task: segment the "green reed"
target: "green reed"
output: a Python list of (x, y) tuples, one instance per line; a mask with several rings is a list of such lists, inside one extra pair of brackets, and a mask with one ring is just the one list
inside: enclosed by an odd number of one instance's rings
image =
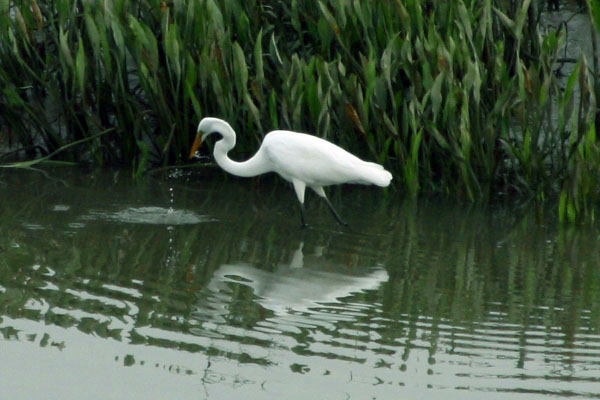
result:
[[(253, 152), (266, 131), (278, 128), (308, 131), (331, 140), (364, 157), (381, 162), (395, 174), (395, 185), (414, 197), (423, 192), (447, 193), (469, 200), (488, 199), (501, 192), (541, 200), (560, 195), (559, 218), (574, 221), (594, 213), (590, 207), (600, 190), (596, 173), (598, 166), (596, 130), (597, 65), (582, 57), (567, 82), (561, 82), (554, 72), (559, 51), (566, 40), (564, 29), (540, 34), (537, 24), (538, 1), (463, 0), (454, 2), (399, 1), (371, 2), (324, 0), (313, 2), (146, 0), (114, 0), (98, 2), (43, 1), (0, 2), (0, 47), (1, 133), (14, 148), (24, 148), (30, 158), (45, 155), (81, 139), (90, 139), (70, 152), (60, 152), (66, 160), (108, 164), (133, 165), (136, 176), (153, 166), (183, 164), (200, 117), (211, 115), (227, 119), (238, 130), (240, 152)], [(97, 135), (113, 128), (109, 135)]]

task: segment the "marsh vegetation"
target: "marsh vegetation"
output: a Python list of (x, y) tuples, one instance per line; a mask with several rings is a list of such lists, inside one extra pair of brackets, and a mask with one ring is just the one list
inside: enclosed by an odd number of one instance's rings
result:
[[(265, 132), (279, 128), (311, 132), (332, 141), (361, 156), (383, 164), (396, 176), (395, 185), (412, 197), (425, 193), (440, 193), (470, 201), (517, 195), (522, 199), (539, 201), (554, 200), (561, 220), (592, 220), (599, 191), (600, 154), (597, 142), (598, 85), (597, 35), (591, 22), (588, 31), (595, 53), (567, 59), (562, 55), (568, 39), (568, 24), (540, 24), (547, 5), (539, 1), (464, 0), (447, 2), (417, 0), (374, 2), (320, 0), (315, 2), (143, 0), (72, 1), (31, 1), (3, 1), (0, 6), (0, 100), (0, 126), (5, 153), (0, 160), (6, 164), (11, 155), (39, 158), (78, 140), (84, 142), (56, 155), (53, 160), (132, 166), (137, 177), (151, 167), (183, 164), (198, 122), (202, 116), (215, 116), (228, 120), (241, 135), (239, 142), (240, 152), (253, 152)], [(596, 3), (560, 4), (586, 16), (598, 15)], [(565, 62), (573, 66), (567, 76), (561, 76)]]

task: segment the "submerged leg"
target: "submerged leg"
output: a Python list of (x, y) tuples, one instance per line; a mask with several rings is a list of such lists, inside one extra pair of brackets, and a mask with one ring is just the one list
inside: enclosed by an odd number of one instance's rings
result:
[(333, 215), (339, 224), (344, 226), (348, 226), (348, 224), (343, 220), (342, 219), (336, 211), (328, 199), (323, 189), (323, 187), (312, 187), (315, 192), (321, 197), (322, 197), (328, 206)]
[(305, 187), (306, 187), (305, 183), (299, 180), (293, 178), (292, 182), (297, 196), (300, 204), (300, 212), (301, 222), (302, 228), (306, 228), (308, 225), (306, 224), (304, 206), (304, 201)]

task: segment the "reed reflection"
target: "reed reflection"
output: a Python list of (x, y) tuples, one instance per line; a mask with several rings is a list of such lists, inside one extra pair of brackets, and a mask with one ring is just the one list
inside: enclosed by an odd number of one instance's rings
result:
[[(182, 364), (191, 376), (209, 370), (216, 386), (234, 370), (256, 384), (257, 393), (263, 389), (255, 371), (268, 372), (268, 385), (277, 380), (291, 384), (295, 374), (312, 375), (311, 384), (321, 382), (324, 394), (337, 383), (349, 382), (347, 370), (364, 379), (351, 383), (371, 394), (375, 382), (421, 388), (428, 386), (490, 392), (510, 391), (597, 397), (599, 384), (600, 314), (599, 237), (597, 227), (554, 226), (547, 221), (553, 217), (507, 209), (485, 210), (437, 202), (382, 202), (359, 190), (344, 193), (344, 214), (355, 229), (351, 231), (330, 230), (328, 209), (311, 209), (316, 225), (302, 236), (293, 217), (293, 209), (275, 188), (264, 193), (261, 185), (206, 180), (197, 185), (152, 182), (135, 184), (107, 174), (68, 177), (69, 187), (28, 172), (0, 175), (8, 193), (0, 207), (0, 335), (19, 351), (32, 342), (39, 347), (38, 355), (52, 347), (62, 350), (59, 362), (69, 364), (67, 353), (77, 353), (83, 343), (94, 346), (98, 353), (109, 353), (128, 366)], [(296, 201), (290, 192), (287, 201)]]

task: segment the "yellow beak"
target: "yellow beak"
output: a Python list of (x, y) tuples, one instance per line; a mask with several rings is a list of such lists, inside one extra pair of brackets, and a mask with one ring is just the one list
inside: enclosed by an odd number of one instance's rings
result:
[(203, 132), (199, 131), (197, 134), (195, 139), (192, 145), (189, 157), (190, 159), (194, 157), (197, 151), (201, 145), (203, 140)]

